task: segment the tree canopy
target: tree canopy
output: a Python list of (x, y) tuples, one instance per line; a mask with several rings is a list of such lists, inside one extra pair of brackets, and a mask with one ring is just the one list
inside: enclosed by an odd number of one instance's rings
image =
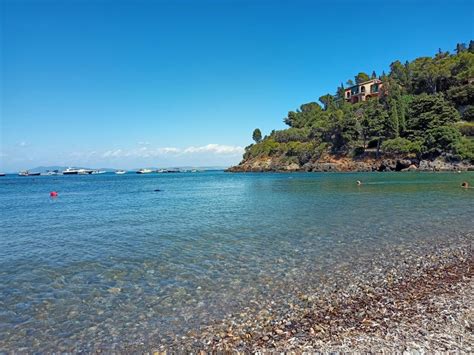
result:
[[(390, 70), (387, 75), (384, 71), (379, 78), (384, 84), (379, 97), (353, 104), (347, 102), (344, 96), (344, 86), (342, 82), (334, 94), (325, 94), (318, 98), (321, 105), (316, 102), (310, 102), (302, 105), (295, 111), (290, 111), (283, 120), (290, 127), (286, 130), (274, 131), (262, 140), (260, 131), (255, 130), (253, 136), (256, 144), (247, 148), (246, 156), (279, 154), (299, 157), (300, 161), (315, 159), (325, 152), (329, 154), (352, 154), (366, 150), (374, 149), (377, 154), (414, 154), (419, 156), (434, 157), (441, 154), (451, 154), (463, 159), (474, 159), (473, 126), (474, 114), (474, 42), (470, 40), (469, 44), (461, 43), (457, 44), (453, 53), (439, 51), (434, 56), (417, 58), (410, 62), (395, 61), (390, 64)], [(360, 72), (345, 83), (349, 86), (376, 78), (376, 74), (374, 70), (370, 76), (364, 72)]]

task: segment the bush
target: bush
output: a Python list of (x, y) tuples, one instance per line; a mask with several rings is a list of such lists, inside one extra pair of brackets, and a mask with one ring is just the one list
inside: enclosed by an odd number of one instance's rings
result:
[(468, 136), (474, 136), (474, 122), (464, 122), (459, 124), (458, 125), (459, 130), (463, 135)]
[(404, 138), (399, 137), (393, 139), (387, 140), (383, 142), (381, 148), (383, 152), (391, 154), (407, 154), (412, 153), (419, 154), (421, 151), (421, 145), (419, 141), (414, 141), (414, 142)]
[(297, 157), (300, 164), (304, 164), (311, 160), (311, 159), (315, 153), (315, 148), (313, 143), (303, 142), (290, 142), (286, 144), (286, 155), (289, 156)]
[(280, 151), (280, 144), (274, 141), (274, 140), (270, 138), (264, 140), (259, 143), (248, 146), (244, 155), (244, 159), (252, 158), (260, 156), (270, 156)]
[(301, 142), (305, 142), (309, 140), (309, 129), (305, 128), (288, 128), (290, 129), (281, 130), (272, 132), (271, 138), (275, 141), (279, 143), (295, 142), (296, 141)]
[(472, 106), (468, 106), (464, 111), (462, 115), (462, 118), (463, 120), (473, 122), (474, 120), (474, 106), (470, 105)]
[(450, 125), (452, 126), (442, 126), (428, 130), (426, 133), (424, 145), (426, 152), (431, 153), (450, 152), (454, 152), (461, 139), (461, 135), (457, 127)]
[(457, 145), (456, 148), (456, 153), (464, 160), (468, 160), (474, 163), (474, 140), (472, 139), (467, 138), (463, 137)]

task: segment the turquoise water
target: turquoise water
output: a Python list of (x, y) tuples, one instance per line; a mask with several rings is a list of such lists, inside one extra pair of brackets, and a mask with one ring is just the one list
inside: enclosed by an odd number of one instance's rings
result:
[[(280, 174), (228, 174), (221, 172), (141, 175), (129, 174), (120, 176), (112, 174), (87, 176), (29, 177), (0, 177), (0, 227), (0, 350), (47, 350), (56, 349), (71, 350), (112, 349), (134, 344), (149, 346), (170, 341), (174, 337), (240, 311), (257, 299), (291, 294), (297, 284), (321, 283), (342, 263), (353, 270), (362, 262), (394, 248), (410, 250), (421, 243), (449, 242), (455, 236), (474, 231), (474, 189), (466, 190), (459, 188), (462, 181), (474, 182), (474, 173), (388, 173), (326, 174), (310, 173)], [(49, 198), (49, 191), (59, 191), (59, 198)], [(365, 184), (357, 186), (355, 180), (362, 180)]]

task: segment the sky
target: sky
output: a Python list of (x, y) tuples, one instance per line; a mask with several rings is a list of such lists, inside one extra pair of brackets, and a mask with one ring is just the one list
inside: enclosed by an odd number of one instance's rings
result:
[(403, 61), (435, 54), (439, 48), (452, 51), (458, 43), (474, 39), (474, 0), (420, 1), (379, 1), (177, 0), (173, 1), (71, 0), (0, 0), (0, 115), (0, 171), (16, 171), (42, 165), (53, 165), (124, 168), (186, 166), (229, 166), (240, 161), (245, 146), (252, 143), (252, 131), (258, 127), (264, 135), (275, 129), (285, 129), (283, 119), (288, 112), (327, 93), (334, 93), (338, 85), (362, 71), (369, 73), (387, 71), (391, 62), (397, 59)]

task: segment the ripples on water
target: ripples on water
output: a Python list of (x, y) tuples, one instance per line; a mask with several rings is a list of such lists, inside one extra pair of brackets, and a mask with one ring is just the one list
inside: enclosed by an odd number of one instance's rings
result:
[[(339, 174), (226, 174), (219, 171), (193, 174), (64, 176), (54, 177), (5, 177), (0, 180), (1, 223), (0, 252), (0, 349), (65, 349), (88, 350), (99, 347), (109, 349), (135, 343), (156, 344), (240, 310), (256, 298), (292, 291), (283, 288), (291, 283), (320, 282), (340, 264), (352, 268), (389, 248), (409, 248), (419, 242), (437, 241), (474, 230), (472, 215), (474, 190), (464, 190), (459, 187), (463, 180), (473, 181), (473, 173)], [(59, 191), (59, 198), (50, 199), (49, 191)], [(363, 180), (365, 185), (357, 186), (355, 180)]]

